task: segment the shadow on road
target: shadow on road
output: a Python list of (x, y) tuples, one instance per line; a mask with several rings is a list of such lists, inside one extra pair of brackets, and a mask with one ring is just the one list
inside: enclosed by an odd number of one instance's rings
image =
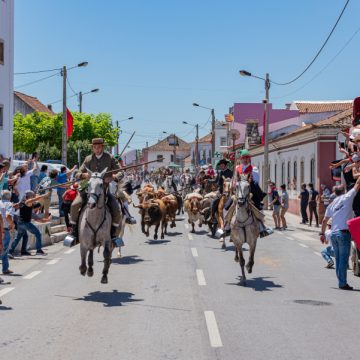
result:
[(126, 292), (118, 292), (116, 289), (111, 292), (102, 292), (100, 291), (92, 292), (85, 296), (81, 298), (76, 298), (72, 300), (78, 301), (93, 302), (103, 303), (104, 307), (108, 307), (123, 306), (123, 304), (127, 303), (143, 301), (143, 299), (133, 299), (134, 294)]
[(171, 241), (169, 240), (150, 240), (150, 239), (144, 242), (150, 245), (165, 245)]
[(206, 230), (196, 230), (194, 231), (196, 232), (191, 234), (198, 235), (203, 235), (208, 234), (208, 231)]
[(173, 237), (172, 236), (182, 235), (184, 233), (178, 232), (170, 232), (166, 235), (169, 236)]
[(14, 308), (4, 306), (2, 305), (0, 305), (0, 311), (14, 310), (12, 309)]
[(112, 264), (125, 265), (137, 264), (137, 263), (145, 261), (152, 261), (150, 260), (145, 260), (136, 255), (129, 255), (131, 256), (126, 256), (119, 258), (113, 258), (112, 260)]
[[(246, 282), (246, 286), (247, 288), (251, 288), (256, 291), (272, 291), (273, 288), (281, 288), (284, 286), (276, 284), (272, 281), (271, 280), (267, 280), (265, 279), (270, 279), (270, 277), (258, 277), (256, 278), (247, 278)], [(227, 285), (231, 285), (242, 286), (240, 282), (238, 283), (227, 283)]]

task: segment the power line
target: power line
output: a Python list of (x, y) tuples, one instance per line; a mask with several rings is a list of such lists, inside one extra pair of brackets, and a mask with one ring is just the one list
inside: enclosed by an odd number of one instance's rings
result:
[[(48, 105), (52, 105), (63, 101), (63, 99), (59, 99), (59, 100), (49, 103)], [(68, 96), (67, 99), (73, 98), (74, 97), (78, 95), (79, 94), (73, 94), (75, 95)]]
[(78, 94), (73, 88), (70, 83), (68, 76), (66, 79), (67, 83), (69, 86), (74, 95), (78, 95)]
[(50, 78), (56, 76), (60, 75), (61, 74), (57, 73), (55, 74), (54, 74), (41, 78), (40, 79), (29, 82), (15, 87), (17, 89), (31, 85), (42, 81)]
[(58, 71), (62, 70), (59, 68), (57, 68), (55, 69), (42, 70), (36, 71), (20, 72), (14, 73), (14, 75), (24, 75), (33, 74), (49, 72)]
[(345, 49), (351, 42), (354, 38), (360, 31), (360, 26), (352, 35), (349, 39), (344, 45), (328, 63), (317, 73), (307, 82), (304, 85), (297, 89), (285, 95), (280, 96), (276, 97), (273, 97), (273, 99), (281, 99), (289, 96), (296, 93), (301, 90), (308, 85), (313, 81), (331, 65), (335, 60)]
[(315, 56), (312, 60), (307, 66), (300, 74), (290, 81), (282, 83), (271, 81), (273, 83), (277, 85), (288, 85), (294, 82), (299, 79), (302, 75), (306, 73), (307, 71), (312, 65), (316, 60), (326, 45), (332, 35), (338, 24), (350, 0), (347, 0), (336, 22), (328, 36), (323, 44)]

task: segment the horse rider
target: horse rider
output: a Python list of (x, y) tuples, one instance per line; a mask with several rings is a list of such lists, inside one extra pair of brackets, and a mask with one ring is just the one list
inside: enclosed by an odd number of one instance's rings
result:
[(177, 192), (177, 187), (174, 181), (174, 174), (172, 170), (168, 167), (166, 167), (164, 171), (164, 179), (165, 181), (167, 176), (171, 176), (171, 187), (175, 190), (173, 191)]
[(230, 178), (231, 180), (233, 177), (233, 171), (227, 168), (229, 161), (225, 159), (223, 159), (218, 162), (218, 166), (220, 167), (220, 171), (218, 173), (216, 178), (208, 180), (209, 183), (216, 183), (218, 186), (219, 190), (216, 196), (212, 201), (211, 208), (211, 212), (210, 219), (213, 219), (213, 222), (216, 222), (216, 218), (215, 220), (214, 215), (215, 214), (222, 194), (223, 194), (223, 189), (224, 179)]
[[(121, 171), (118, 163), (112, 155), (104, 151), (104, 139), (100, 138), (94, 138), (92, 141), (92, 154), (86, 157), (84, 161), (76, 175), (77, 180), (88, 180), (91, 176), (87, 171), (88, 168), (91, 172), (101, 172), (105, 169), (111, 171), (115, 170), (114, 172), (105, 174), (104, 179), (104, 183), (107, 189), (109, 183), (115, 178), (116, 170)], [(72, 232), (71, 234), (74, 239), (73, 244), (78, 242), (78, 221), (81, 209), (86, 201), (86, 194), (83, 190), (82, 193), (77, 195), (71, 206), (70, 213), (70, 222), (72, 225)], [(119, 204), (115, 196), (110, 193), (110, 191), (107, 191), (107, 202), (112, 218), (111, 237), (114, 242), (116, 239), (121, 219), (121, 212)]]
[(190, 181), (189, 180), (190, 189), (191, 191), (194, 184), (195, 186), (196, 181), (194, 177), (191, 175), (190, 170), (188, 167), (185, 171), (186, 172), (182, 174), (180, 178), (180, 182), (183, 188), (186, 184), (185, 181), (186, 177), (189, 177)]

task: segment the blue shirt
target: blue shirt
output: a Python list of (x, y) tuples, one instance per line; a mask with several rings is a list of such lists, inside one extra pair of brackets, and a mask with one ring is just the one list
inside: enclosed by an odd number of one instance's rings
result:
[[(62, 173), (59, 173), (57, 177), (57, 183), (62, 184), (66, 183), (67, 181), (67, 176), (66, 172)], [(57, 188), (57, 192), (60, 193), (64, 192), (67, 190), (64, 188)]]

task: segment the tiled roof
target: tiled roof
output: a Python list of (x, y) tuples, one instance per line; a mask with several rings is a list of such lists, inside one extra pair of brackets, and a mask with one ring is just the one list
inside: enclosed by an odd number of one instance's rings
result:
[(352, 100), (347, 100), (341, 101), (335, 100), (337, 101), (293, 101), (300, 113), (317, 113), (326, 112), (343, 111), (352, 108), (353, 102)]
[[(210, 133), (206, 135), (200, 138), (199, 138), (198, 142), (201, 143), (211, 143), (212, 138), (212, 134)], [(191, 142), (194, 143), (195, 143), (195, 141)]]
[[(174, 146), (168, 144), (168, 139), (173, 136), (169, 134), (169, 136), (155, 144), (147, 148), (148, 151), (174, 151)], [(180, 146), (176, 146), (176, 151), (190, 151), (191, 147), (188, 143), (181, 139), (182, 138), (177, 137), (179, 145)]]
[(33, 97), (17, 91), (14, 91), (14, 95), (21, 99), (23, 102), (27, 104), (30, 108), (34, 110), (34, 112), (42, 112), (47, 113), (51, 115), (54, 115), (54, 112), (49, 109), (35, 97)]

